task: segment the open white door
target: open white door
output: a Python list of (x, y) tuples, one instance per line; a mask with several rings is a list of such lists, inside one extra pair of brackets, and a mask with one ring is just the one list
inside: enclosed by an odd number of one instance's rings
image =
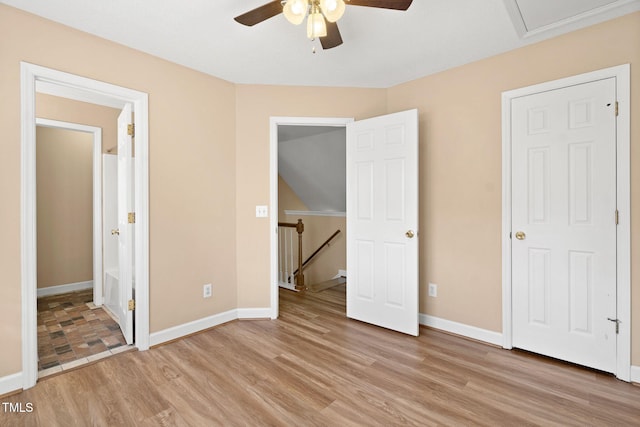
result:
[(133, 285), (133, 223), (129, 219), (129, 213), (133, 212), (133, 192), (132, 185), (133, 181), (132, 172), (133, 161), (132, 152), (132, 137), (129, 133), (129, 126), (132, 122), (132, 110), (131, 105), (127, 103), (118, 118), (118, 228), (119, 232), (118, 255), (119, 262), (118, 303), (115, 309), (119, 324), (127, 344), (131, 344), (133, 340), (133, 311), (129, 309), (129, 301), (132, 301)]
[(351, 318), (415, 336), (419, 334), (418, 302), (418, 114), (416, 109), (350, 123), (347, 127), (347, 315)]

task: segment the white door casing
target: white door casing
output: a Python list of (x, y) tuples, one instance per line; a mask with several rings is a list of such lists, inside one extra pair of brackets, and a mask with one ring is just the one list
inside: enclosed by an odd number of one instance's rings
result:
[[(537, 281), (544, 286), (532, 290), (544, 290), (548, 293), (532, 292), (532, 308), (527, 304), (526, 320), (557, 322), (557, 316), (548, 311), (551, 303), (573, 303), (572, 311), (561, 320), (565, 323), (565, 333), (585, 337), (590, 333), (579, 330), (592, 327), (592, 333), (604, 338), (603, 329), (610, 328), (607, 334), (607, 342), (614, 341), (613, 368), (603, 368), (615, 373), (619, 379), (629, 381), (631, 374), (630, 345), (630, 160), (630, 68), (627, 64), (509, 91), (502, 94), (503, 152), (502, 254), (503, 262), (503, 347), (523, 346), (516, 336), (516, 294), (523, 291), (517, 288), (516, 280)], [(517, 148), (513, 146), (517, 132), (512, 104), (518, 104), (519, 98), (596, 82), (611, 86), (611, 81), (603, 83), (606, 79), (613, 79), (613, 102), (599, 111), (593, 104), (601, 104), (590, 96), (579, 97), (551, 116), (564, 115), (572, 131), (560, 133), (560, 145), (567, 144), (564, 151), (560, 150), (560, 155), (565, 157), (564, 178), (548, 181), (529, 179), (529, 175), (551, 175), (557, 164), (557, 146), (546, 148), (541, 144), (530, 147), (531, 167), (523, 168), (517, 165)], [(600, 246), (596, 250), (568, 247), (576, 244), (584, 244), (589, 233), (581, 233), (563, 238), (556, 234), (550, 240), (554, 245), (558, 239), (564, 247), (553, 248), (535, 240), (546, 215), (551, 225), (554, 221), (552, 215), (565, 214), (565, 221), (556, 226), (558, 233), (568, 229), (597, 229), (596, 235), (602, 231), (586, 222), (597, 222), (597, 217), (606, 215), (601, 211), (612, 209), (598, 204), (586, 210), (589, 195), (597, 198), (599, 177), (604, 173), (599, 165), (600, 161), (608, 163), (609, 177), (604, 180), (611, 182), (610, 170), (614, 164), (614, 184), (607, 198), (615, 200), (614, 212), (609, 214), (610, 222), (603, 227), (611, 229), (617, 207), (619, 223), (614, 228), (614, 249), (610, 247), (604, 257), (613, 255), (614, 286), (613, 295), (608, 295), (599, 287), (604, 270), (599, 256)], [(573, 129), (583, 133), (589, 121), (598, 121), (597, 115), (609, 111), (614, 115), (617, 108), (618, 116), (613, 118), (614, 137), (613, 160), (601, 158), (613, 154), (610, 145), (607, 153), (601, 155), (598, 142), (584, 135), (576, 141), (568, 141)], [(615, 335), (615, 324), (593, 326), (594, 317), (587, 317), (589, 305), (580, 304), (580, 298), (590, 297), (592, 303), (598, 292), (604, 292), (604, 311), (613, 307), (614, 315), (619, 321), (619, 333)], [(530, 106), (525, 121), (533, 139), (553, 126), (544, 108)], [(550, 275), (536, 275), (539, 269), (533, 268), (525, 272), (517, 265), (522, 259), (520, 252), (525, 252), (527, 261), (531, 256), (533, 267), (549, 265)], [(522, 222), (515, 206), (522, 204), (522, 199), (526, 199), (524, 212), (539, 224), (528, 225), (532, 231), (520, 230)], [(565, 291), (556, 298), (557, 289), (551, 289), (551, 284), (557, 280), (558, 269), (566, 268), (560, 275), (565, 277)], [(519, 173), (532, 183), (531, 190), (526, 186), (525, 191), (515, 188)], [(567, 251), (560, 268), (550, 249)], [(611, 359), (611, 348), (597, 351), (594, 359), (605, 358)], [(518, 240), (515, 235), (518, 230), (526, 233), (525, 240)], [(578, 113), (571, 123), (568, 115), (571, 111)], [(611, 235), (604, 237), (605, 244), (611, 246)], [(556, 208), (558, 196), (567, 198)], [(592, 366), (592, 361), (581, 360), (577, 362)], [(582, 272), (587, 275), (570, 274), (570, 267), (575, 272)], [(591, 279), (591, 288), (577, 285), (587, 283)], [(545, 190), (549, 199), (547, 204), (541, 203), (545, 198)], [(553, 356), (568, 358), (565, 353)], [(547, 302), (547, 313), (542, 309)]]
[(513, 346), (609, 372), (615, 372), (616, 356), (616, 324), (606, 319), (616, 319), (616, 229), (615, 78), (598, 81), (512, 99), (512, 231), (514, 239), (512, 245)]
[(347, 316), (362, 321), (415, 336), (419, 334), (418, 275), (418, 115), (415, 109), (351, 123), (347, 125)]
[(270, 228), (271, 232), (270, 251), (270, 258), (271, 262), (270, 275), (271, 290), (270, 301), (270, 317), (273, 319), (277, 318), (279, 314), (278, 247), (278, 214), (278, 126), (327, 126), (344, 127), (349, 123), (353, 122), (353, 118), (327, 117), (270, 117), (270, 201)]
[(36, 253), (35, 160), (35, 94), (39, 92), (121, 109), (127, 103), (132, 103), (135, 114), (136, 137), (135, 178), (136, 236), (135, 240), (136, 278), (136, 320), (135, 339), (137, 350), (147, 350), (149, 346), (149, 234), (148, 217), (149, 203), (148, 198), (149, 184), (148, 153), (149, 149), (148, 110), (148, 95), (142, 92), (24, 62), (21, 62), (21, 195), (21, 292), (22, 360), (22, 369), (19, 374), (23, 389), (34, 387), (38, 375), (37, 362)]
[(133, 340), (133, 311), (128, 309), (128, 304), (132, 297), (133, 279), (132, 275), (133, 269), (133, 242), (134, 224), (129, 221), (129, 213), (133, 213), (133, 190), (132, 167), (133, 163), (132, 150), (132, 137), (127, 130), (132, 122), (132, 111), (131, 104), (126, 104), (118, 118), (118, 185), (118, 261), (119, 276), (118, 283), (118, 303), (114, 308), (121, 329), (127, 344), (131, 344)]

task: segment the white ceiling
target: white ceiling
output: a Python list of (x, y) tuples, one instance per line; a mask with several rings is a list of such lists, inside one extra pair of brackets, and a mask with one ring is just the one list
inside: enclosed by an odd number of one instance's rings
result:
[[(345, 14), (338, 24), (345, 44), (324, 52), (317, 42), (307, 40), (304, 25), (295, 27), (279, 15), (253, 27), (246, 27), (235, 22), (232, 18), (263, 4), (269, 0), (0, 0), (4, 3), (235, 83), (365, 87), (385, 88), (503, 52), (640, 9), (640, 0), (415, 0), (407, 12), (348, 6)], [(311, 53), (315, 42), (317, 53)]]

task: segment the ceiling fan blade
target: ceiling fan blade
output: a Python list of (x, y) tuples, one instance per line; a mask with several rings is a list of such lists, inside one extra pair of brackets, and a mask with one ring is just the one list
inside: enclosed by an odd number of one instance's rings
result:
[(282, 13), (283, 9), (282, 4), (280, 0), (274, 0), (264, 5), (238, 16), (234, 18), (238, 23), (248, 26), (252, 26), (259, 23), (264, 21), (280, 13)]
[(338, 46), (342, 44), (343, 42), (340, 32), (336, 23), (326, 22), (327, 32), (327, 36), (323, 37), (320, 37), (320, 42), (322, 46), (325, 50), (333, 48)]
[(378, 8), (390, 9), (401, 10), (407, 10), (412, 3), (412, 0), (346, 0), (346, 5), (364, 6)]

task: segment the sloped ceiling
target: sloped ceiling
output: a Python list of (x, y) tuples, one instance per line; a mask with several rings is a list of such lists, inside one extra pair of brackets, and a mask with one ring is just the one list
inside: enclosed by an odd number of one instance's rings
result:
[[(0, 2), (235, 83), (385, 88), (503, 52), (640, 9), (640, 0), (415, 0), (406, 12), (348, 5), (344, 16), (338, 23), (345, 44), (323, 52), (317, 40), (313, 42), (306, 38), (304, 25), (292, 26), (281, 14), (250, 28), (233, 21), (234, 17), (263, 4), (269, 0), (107, 0), (0, 0)], [(318, 53), (311, 52), (314, 45)]]
[(307, 207), (310, 211), (339, 212), (346, 212), (346, 129), (342, 127), (310, 126), (278, 126), (278, 171), (280, 175)]

